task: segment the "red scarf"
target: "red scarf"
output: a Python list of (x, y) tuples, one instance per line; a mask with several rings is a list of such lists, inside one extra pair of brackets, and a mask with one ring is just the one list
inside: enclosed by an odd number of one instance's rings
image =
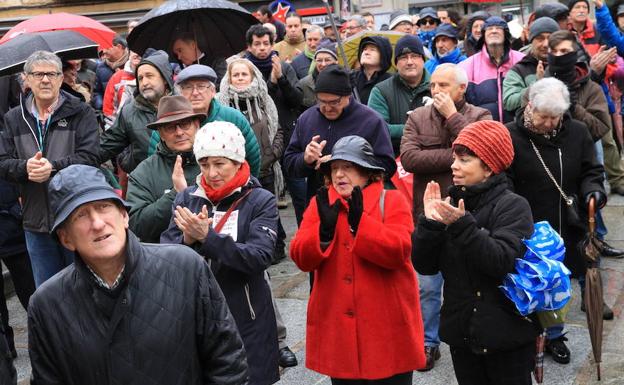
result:
[(203, 176), (200, 179), (201, 186), (204, 190), (206, 195), (211, 202), (215, 203), (219, 202), (224, 198), (232, 193), (236, 189), (245, 185), (249, 181), (250, 175), (250, 168), (248, 162), (245, 161), (231, 180), (227, 182), (221, 187), (217, 189), (210, 187)]

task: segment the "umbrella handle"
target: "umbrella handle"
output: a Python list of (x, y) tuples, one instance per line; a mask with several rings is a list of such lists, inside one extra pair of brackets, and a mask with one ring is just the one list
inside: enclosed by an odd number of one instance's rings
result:
[(596, 213), (595, 206), (595, 198), (591, 197), (588, 204), (588, 214), (589, 232), (594, 234), (596, 225), (595, 220), (595, 211)]

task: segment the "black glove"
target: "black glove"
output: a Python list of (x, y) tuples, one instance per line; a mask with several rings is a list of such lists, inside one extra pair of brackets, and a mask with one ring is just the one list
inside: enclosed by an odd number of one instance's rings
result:
[(340, 208), (340, 202), (338, 199), (331, 207), (329, 204), (328, 190), (326, 187), (322, 187), (317, 191), (316, 198), (318, 213), (320, 220), (320, 225), (319, 229), (320, 239), (321, 242), (330, 242), (333, 238)]
[(348, 221), (352, 233), (355, 235), (357, 232), (359, 224), (363, 211), (363, 197), (361, 187), (357, 186), (353, 188), (350, 199), (348, 200), (349, 204)]
[(605, 194), (603, 192), (599, 191), (594, 191), (589, 193), (588, 193), (585, 198), (585, 202), (587, 206), (588, 205), (590, 201), (590, 200), (594, 196), (595, 200), (596, 209), (600, 209), (604, 207), (605, 206), (607, 202), (607, 198)]

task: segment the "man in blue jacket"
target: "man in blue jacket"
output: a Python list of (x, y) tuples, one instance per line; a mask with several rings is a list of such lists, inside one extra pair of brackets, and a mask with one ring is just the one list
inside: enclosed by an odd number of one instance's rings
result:
[(437, 27), (432, 44), (433, 56), (426, 62), (424, 66), (428, 73), (432, 74), (438, 65), (445, 63), (457, 64), (467, 58), (458, 47), (457, 29), (452, 24), (444, 23)]

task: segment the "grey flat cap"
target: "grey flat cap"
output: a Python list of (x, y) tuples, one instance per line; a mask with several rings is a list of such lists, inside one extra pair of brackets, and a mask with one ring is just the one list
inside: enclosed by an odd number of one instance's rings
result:
[(217, 76), (214, 70), (210, 67), (205, 65), (198, 64), (194, 64), (187, 67), (180, 71), (176, 79), (175, 84), (179, 84), (188, 80), (193, 79), (206, 79), (214, 83), (216, 82)]

